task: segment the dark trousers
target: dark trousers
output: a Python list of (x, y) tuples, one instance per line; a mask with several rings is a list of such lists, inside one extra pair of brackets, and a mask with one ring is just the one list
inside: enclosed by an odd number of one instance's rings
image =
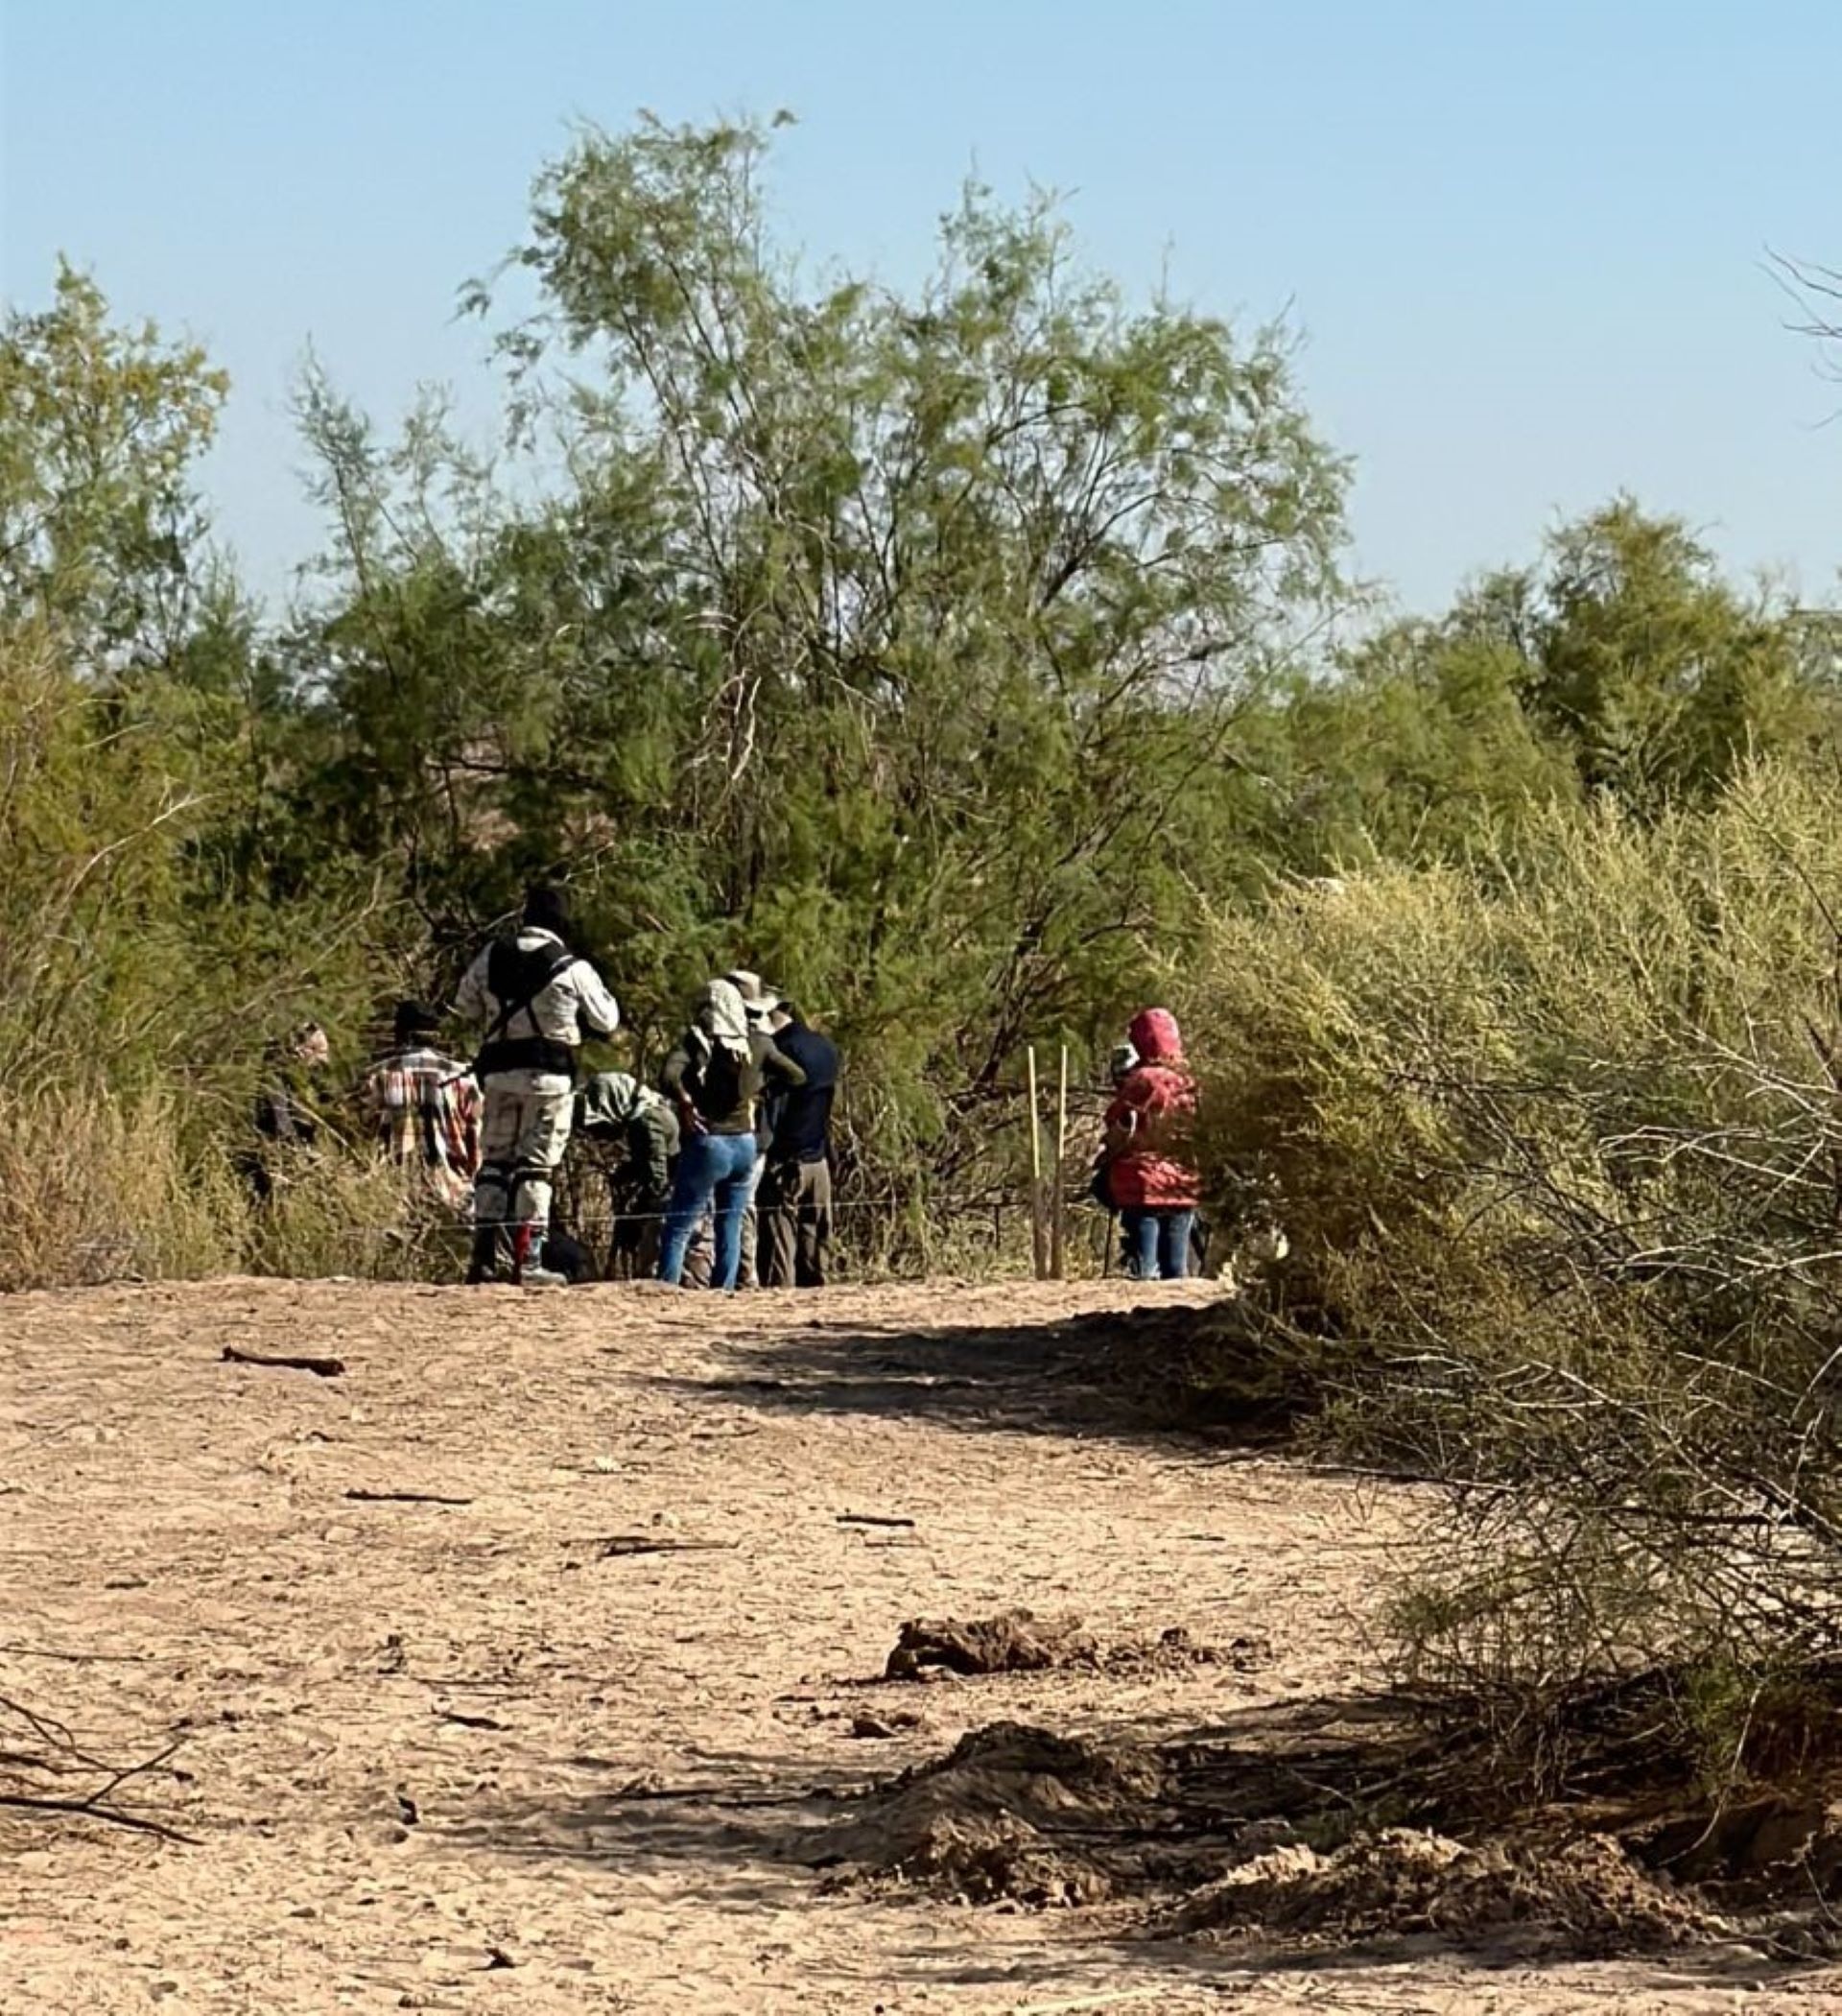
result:
[(668, 1197), (650, 1192), (644, 1183), (632, 1181), (618, 1174), (608, 1182), (611, 1226), (605, 1277), (611, 1280), (649, 1279), (656, 1274), (662, 1242), (662, 1219)]
[(833, 1200), (832, 1172), (828, 1160), (782, 1164), (768, 1163), (758, 1200), (761, 1277), (764, 1287), (823, 1287), (826, 1250), (830, 1240)]

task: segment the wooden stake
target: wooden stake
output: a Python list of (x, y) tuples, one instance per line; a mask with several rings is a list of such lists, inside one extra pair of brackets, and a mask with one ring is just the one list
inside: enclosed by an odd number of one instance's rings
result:
[(1065, 1279), (1065, 1215), (1069, 1052), (1065, 1043), (1061, 1048), (1060, 1058), (1055, 1155), (1051, 1204), (1051, 1269), (1053, 1279)]
[(408, 1490), (375, 1490), (362, 1487), (348, 1489), (342, 1494), (347, 1501), (374, 1504), (413, 1504), (454, 1507), (466, 1507), (473, 1504), (473, 1499)]
[(1027, 1089), (1029, 1112), (1030, 1148), (1030, 1201), (1033, 1272), (1037, 1281), (1046, 1278), (1047, 1261), (1043, 1206), (1042, 1150), (1039, 1123), (1037, 1068), (1034, 1048), (1031, 1044), (1027, 1052)]

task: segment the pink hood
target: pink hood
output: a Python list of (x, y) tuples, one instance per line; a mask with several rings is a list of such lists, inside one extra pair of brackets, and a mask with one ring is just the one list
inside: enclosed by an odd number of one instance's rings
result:
[(1153, 1008), (1140, 1012), (1129, 1024), (1128, 1036), (1142, 1063), (1182, 1064), (1183, 1060), (1182, 1041), (1176, 1018), (1169, 1009)]

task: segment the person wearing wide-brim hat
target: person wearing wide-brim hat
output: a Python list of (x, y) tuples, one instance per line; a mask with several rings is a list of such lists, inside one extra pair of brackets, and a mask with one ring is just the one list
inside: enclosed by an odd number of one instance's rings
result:
[(781, 992), (764, 982), (761, 975), (749, 969), (735, 968), (725, 973), (721, 978), (736, 988), (741, 997), (751, 1025), (760, 1026), (782, 1004)]

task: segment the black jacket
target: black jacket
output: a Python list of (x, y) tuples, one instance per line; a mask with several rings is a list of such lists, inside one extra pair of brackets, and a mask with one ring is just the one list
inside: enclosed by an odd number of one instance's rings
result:
[(838, 1078), (839, 1060), (837, 1046), (827, 1037), (796, 1020), (778, 1032), (775, 1039), (781, 1051), (804, 1070), (805, 1082), (770, 1099), (771, 1142), (766, 1148), (774, 1162), (814, 1163), (827, 1159), (829, 1150), (828, 1129)]

